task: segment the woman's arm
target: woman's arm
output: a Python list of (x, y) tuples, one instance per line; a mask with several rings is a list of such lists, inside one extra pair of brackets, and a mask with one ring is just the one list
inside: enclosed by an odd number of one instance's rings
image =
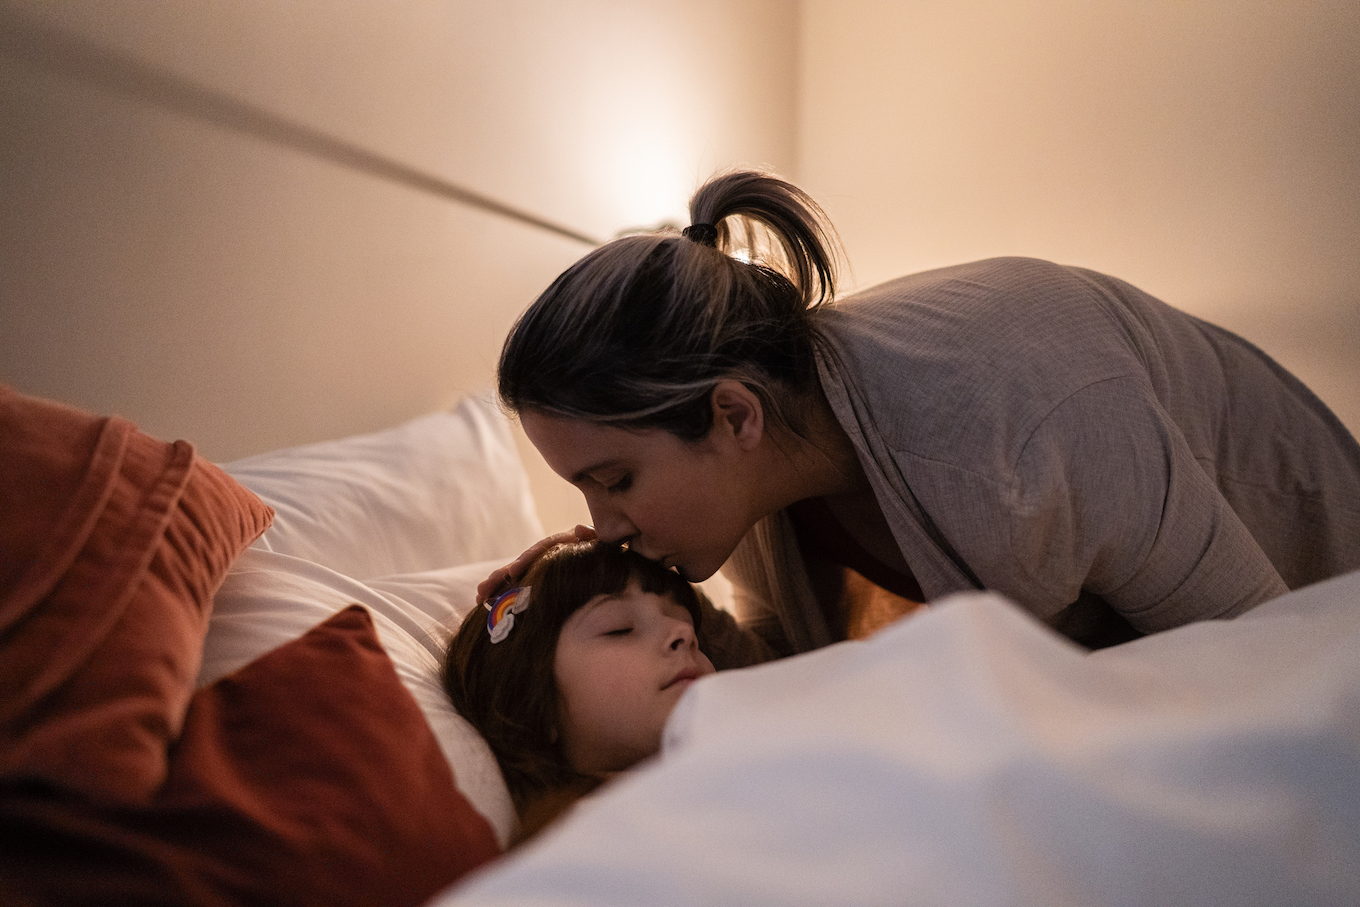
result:
[(980, 553), (981, 566), (970, 559), (985, 584), (1027, 603), (1035, 601), (1040, 613), (1072, 603), (1083, 590), (1099, 595), (1141, 632), (1155, 632), (1200, 619), (1235, 616), (1288, 590), (1275, 568), (1193, 454), (1185, 440), (1142, 379), (1131, 377), (1096, 382), (1065, 399), (1033, 432), (1016, 463), (1010, 488), (998, 488), (1006, 540), (995, 554)]

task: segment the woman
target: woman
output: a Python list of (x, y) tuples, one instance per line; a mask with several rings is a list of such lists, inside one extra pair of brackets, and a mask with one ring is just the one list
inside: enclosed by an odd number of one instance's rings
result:
[[(717, 176), (695, 193), (689, 229), (623, 237), (594, 251), (562, 274), (521, 317), (505, 343), (499, 366), (499, 392), (551, 467), (585, 494), (598, 534), (701, 581), (726, 563), (742, 616), (779, 654), (809, 650), (843, 636), (843, 615), (836, 612), (837, 571), (849, 566), (890, 591), (921, 602), (974, 587), (999, 591), (1074, 640), (1097, 647), (1204, 618), (1231, 617), (1289, 589), (1360, 567), (1360, 446), (1309, 389), (1255, 347), (1109, 276), (1032, 259), (994, 259), (905, 277), (834, 302), (833, 235), (816, 203), (794, 186), (756, 171)], [(749, 262), (727, 253), (752, 236), (769, 244)], [(487, 591), (520, 568), (518, 562), (488, 580)]]

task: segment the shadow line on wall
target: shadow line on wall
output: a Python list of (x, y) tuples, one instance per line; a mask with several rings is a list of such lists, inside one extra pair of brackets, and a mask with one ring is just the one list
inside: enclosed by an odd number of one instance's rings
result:
[(571, 228), (553, 222), (320, 131), (67, 32), (31, 21), (0, 6), (0, 53), (48, 72), (130, 96), (149, 104), (275, 144), (432, 195), (499, 215), (592, 246), (601, 245), (601, 241)]

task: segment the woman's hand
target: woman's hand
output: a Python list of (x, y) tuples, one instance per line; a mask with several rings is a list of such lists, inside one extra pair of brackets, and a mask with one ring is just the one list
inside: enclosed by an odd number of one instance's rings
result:
[(554, 546), (568, 542), (589, 540), (597, 537), (592, 526), (577, 525), (574, 529), (553, 535), (534, 544), (511, 563), (496, 570), (477, 587), (477, 604), (483, 604), (501, 591), (511, 586), (523, 576), (531, 564), (539, 557)]

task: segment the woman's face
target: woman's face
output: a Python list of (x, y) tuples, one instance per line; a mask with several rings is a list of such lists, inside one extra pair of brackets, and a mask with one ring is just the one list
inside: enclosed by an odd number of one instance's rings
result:
[(612, 543), (628, 542), (630, 549), (681, 573), (690, 582), (700, 582), (716, 573), (761, 514), (755, 511), (743, 468), (746, 464), (731, 434), (720, 431), (718, 426), (699, 442), (686, 442), (661, 429), (633, 430), (528, 411), (520, 415), (526, 434), (556, 473), (576, 486), (585, 496), (598, 537)]
[(587, 774), (623, 771), (659, 751), (665, 722), (684, 691), (698, 678), (714, 672), (711, 661), (699, 650), (690, 612), (666, 596), (643, 592), (635, 580), (620, 594), (596, 596), (569, 617), (559, 635), (554, 657), (554, 674), (559, 694), (559, 732), (571, 766)]

